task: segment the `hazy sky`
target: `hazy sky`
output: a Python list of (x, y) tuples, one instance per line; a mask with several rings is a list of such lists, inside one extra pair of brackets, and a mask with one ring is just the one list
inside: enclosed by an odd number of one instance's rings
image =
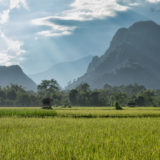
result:
[(43, 71), (47, 69), (54, 64), (65, 61), (71, 61), (90, 55), (102, 55), (106, 50), (113, 35), (119, 27), (127, 27), (136, 21), (145, 20), (153, 20), (160, 24), (160, 0), (0, 0), (0, 65), (5, 65), (20, 64), (27, 74), (31, 74)]

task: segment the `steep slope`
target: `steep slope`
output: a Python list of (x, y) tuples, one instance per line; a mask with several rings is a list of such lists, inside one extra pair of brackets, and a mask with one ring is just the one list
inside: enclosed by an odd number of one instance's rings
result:
[(33, 90), (35, 91), (37, 87), (35, 83), (24, 73), (20, 67), (21, 66), (15, 65), (7, 67), (5, 66), (0, 66), (0, 86), (3, 87), (8, 86), (6, 85), (14, 84), (21, 85), (24, 89), (29, 90)]
[(39, 73), (34, 75), (30, 75), (30, 76), (35, 82), (39, 83), (42, 81), (40, 80), (51, 79), (53, 78), (56, 79), (61, 86), (66, 86), (68, 82), (73, 80), (78, 77), (82, 75), (86, 72), (88, 65), (91, 61), (92, 60), (92, 56), (89, 56), (75, 61), (73, 61), (61, 63), (58, 64), (53, 66), (45, 72)]
[(138, 22), (134, 24), (130, 27), (128, 29), (126, 28), (119, 29), (115, 35), (112, 40), (109, 48), (105, 54), (101, 57), (95, 57), (89, 66), (86, 74), (79, 78), (76, 82), (69, 86), (69, 88), (73, 88), (81, 83), (86, 82), (90, 84), (92, 88), (102, 88), (107, 82), (111, 85), (118, 85), (136, 83), (144, 85), (149, 88), (160, 88), (160, 69), (159, 71), (160, 65), (160, 26), (152, 21), (145, 21), (143, 22)]

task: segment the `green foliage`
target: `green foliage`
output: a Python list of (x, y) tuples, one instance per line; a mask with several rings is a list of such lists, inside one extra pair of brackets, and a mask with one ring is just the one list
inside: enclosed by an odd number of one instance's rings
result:
[(49, 98), (45, 98), (41, 100), (43, 101), (42, 102), (43, 106), (42, 109), (52, 109), (52, 105), (51, 104), (52, 100)]
[(38, 90), (37, 92), (33, 92), (24, 90), (21, 86), (13, 85), (9, 86), (5, 88), (0, 88), (0, 106), (39, 106), (43, 104), (41, 103), (44, 98), (50, 98), (52, 102), (50, 106), (115, 106), (114, 102), (119, 102), (119, 105), (124, 106), (160, 106), (160, 90), (151, 90), (147, 89), (143, 86), (135, 84), (136, 85), (121, 86), (117, 86), (113, 87), (109, 85), (106, 84), (103, 89), (91, 89), (89, 85), (86, 83), (82, 84), (75, 89), (69, 90), (71, 91), (65, 90), (61, 90), (56, 80), (53, 79), (49, 80), (45, 80), (38, 86)]
[(36, 93), (35, 93), (31, 91), (27, 91), (25, 90), (20, 86), (12, 84), (13, 85), (8, 86), (5, 88), (0, 88), (0, 106), (22, 106), (20, 107), (25, 106), (38, 106), (40, 105), (40, 101)]
[(103, 89), (99, 89), (91, 90), (89, 86), (85, 83), (83, 84), (82, 84), (75, 89), (71, 90), (69, 93), (69, 97), (70, 101), (73, 106), (79, 105), (80, 106), (114, 106), (114, 102), (118, 101), (120, 105), (124, 106), (128, 106), (128, 104), (133, 104), (136, 106), (160, 106), (160, 91), (158, 90), (150, 90), (145, 88), (144, 86), (135, 84), (133, 85), (123, 86), (117, 86), (113, 87), (107, 84), (105, 85)]
[(81, 92), (89, 92), (90, 91), (90, 87), (89, 84), (85, 83), (83, 83), (79, 85), (76, 89)]
[(71, 105), (69, 101), (67, 100), (65, 101), (63, 106), (65, 107), (63, 108), (71, 108)]
[(39, 85), (38, 86), (38, 95), (40, 99), (48, 98), (52, 99), (52, 104), (50, 105), (60, 105), (61, 98), (62, 98), (59, 85), (57, 81), (53, 79), (49, 80), (43, 80), (41, 84)]
[(78, 99), (78, 91), (75, 89), (74, 89), (70, 91), (69, 96), (70, 101), (72, 105), (78, 105), (78, 101), (77, 103)]
[(56, 92), (60, 89), (59, 85), (56, 80), (52, 79), (50, 80), (43, 80), (39, 86), (38, 84), (38, 90), (39, 94), (45, 95), (44, 94), (46, 95), (44, 96), (48, 96), (52, 93)]
[(122, 108), (117, 101), (116, 103), (115, 101), (115, 109), (118, 110), (122, 110)]

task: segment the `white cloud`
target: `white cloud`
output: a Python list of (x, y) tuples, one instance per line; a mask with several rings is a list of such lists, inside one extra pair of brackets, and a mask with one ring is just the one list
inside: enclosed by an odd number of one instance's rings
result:
[(22, 6), (23, 7), (26, 9), (28, 9), (28, 4), (27, 6), (26, 0), (10, 0), (10, 9), (19, 8)]
[(129, 7), (124, 5), (119, 4), (117, 1), (118, 0), (76, 0), (70, 5), (71, 9), (67, 11), (64, 11), (60, 18), (74, 20), (85, 20), (100, 19), (108, 17), (111, 17), (116, 15), (116, 12), (121, 11), (125, 11), (129, 9)]
[(74, 0), (70, 5), (68, 10), (66, 10), (61, 13), (60, 14), (48, 17), (36, 19), (32, 21), (32, 24), (40, 26), (47, 26), (51, 28), (50, 30), (46, 30), (36, 33), (39, 35), (50, 37), (57, 36), (70, 35), (76, 28), (76, 26), (70, 26), (64, 25), (66, 26), (59, 25), (54, 22), (54, 20), (59, 20), (72, 21), (70, 20), (77, 21), (88, 21), (96, 19), (103, 19), (109, 17), (114, 17), (119, 12), (124, 12), (137, 6), (140, 6), (146, 3), (156, 3), (160, 2), (160, 0), (111, 0)]
[[(1, 43), (0, 50), (0, 65), (8, 65), (17, 64), (21, 61), (23, 60), (23, 56), (22, 56), (25, 52), (26, 51), (22, 49), (23, 43), (23, 42), (16, 40), (14, 40), (6, 36), (5, 33), (2, 32), (0, 28), (0, 45)], [(8, 9), (3, 10), (1, 14), (0, 12), (0, 23), (2, 28), (3, 26), (3, 24), (7, 23), (9, 19), (9, 16), (12, 10), (15, 9), (22, 7), (25, 7), (23, 8), (28, 9), (28, 7), (26, 1), (27, 0), (10, 0), (8, 5)], [(2, 3), (6, 6), (7, 6), (7, 3)], [(0, 3), (1, 5), (1, 2), (5, 2), (4, 1), (0, 1)]]
[(1, 12), (3, 13), (0, 13), (0, 24), (4, 24), (8, 22), (10, 12), (14, 9), (16, 8), (25, 7), (23, 8), (28, 9), (28, 4), (27, 6), (26, 0), (10, 0), (10, 2), (8, 7), (9, 8)]
[(6, 5), (6, 1), (2, 0), (0, 0), (0, 4), (1, 6), (5, 6)]
[(70, 4), (70, 9), (63, 12), (59, 15), (51, 17), (53, 18), (65, 20), (71, 20), (82, 21), (86, 21), (96, 19), (103, 19), (103, 18), (116, 16), (117, 12), (123, 12), (128, 10), (135, 6), (139, 6), (142, 5), (147, 2), (153, 3), (157, 3), (160, 2), (160, 0), (120, 0), (73, 0), (75, 1)]
[(4, 24), (7, 23), (7, 22), (9, 18), (9, 16), (10, 10), (8, 9), (9, 10), (5, 10), (1, 13), (0, 14), (0, 24)]
[(3, 65), (9, 65), (16, 64), (23, 60), (23, 57), (22, 56), (25, 52), (26, 51), (22, 49), (23, 44), (24, 43), (19, 41), (13, 40), (9, 38), (1, 31), (0, 34), (0, 41), (2, 45), (1, 44), (0, 51), (0, 64)]
[(148, 2), (153, 3), (159, 3), (160, 1), (160, 0), (147, 0)]
[(46, 18), (41, 18), (33, 20), (32, 19), (32, 24), (42, 26), (46, 26), (51, 28), (51, 30), (47, 30), (39, 32), (36, 34), (39, 35), (48, 37), (52, 37), (66, 35), (70, 35), (76, 28), (75, 26), (67, 27), (69, 26), (59, 25), (58, 25), (54, 23), (50, 22), (50, 19), (53, 17), (44, 17)]
[(51, 28), (51, 30), (45, 30), (36, 34), (46, 36), (48, 37), (68, 35), (72, 34), (72, 32), (77, 28), (74, 26), (69, 26), (59, 25), (53, 22), (50, 22), (51, 18), (52, 20), (56, 19), (61, 20), (66, 20), (71, 21), (69, 20), (80, 21), (87, 21), (95, 19), (102, 19), (107, 17), (111, 17), (115, 16), (117, 12), (121, 12), (125, 11), (129, 9), (129, 6), (119, 4), (117, 1), (118, 0), (75, 0), (74, 2), (70, 4), (70, 9), (65, 11), (58, 15), (54, 16), (47, 17), (43, 18), (36, 19), (32, 21), (32, 24), (42, 26), (47, 26)]

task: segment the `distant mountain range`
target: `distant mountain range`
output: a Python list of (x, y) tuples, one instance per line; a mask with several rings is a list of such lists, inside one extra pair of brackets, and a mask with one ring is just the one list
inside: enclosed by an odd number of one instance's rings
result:
[[(90, 84), (91, 88), (102, 88), (107, 83), (114, 86), (117, 85), (126, 85), (135, 83), (140, 84), (152, 89), (160, 89), (160, 26), (152, 21), (142, 21), (134, 24), (128, 28), (122, 28), (117, 31), (110, 44), (109, 48), (103, 56), (99, 57), (94, 57), (90, 56), (74, 61), (60, 63), (51, 67), (51, 68), (44, 72), (29, 76), (39, 84), (41, 80), (52, 79), (56, 79), (62, 87), (67, 86), (67, 82), (72, 81), (77, 78), (79, 78), (66, 87), (69, 89), (75, 88), (77, 86), (82, 83), (86, 83)], [(0, 86), (4, 87), (11, 84), (17, 84), (28, 90), (36, 90), (37, 86), (22, 70), (18, 65), (8, 67), (0, 66)]]
[(34, 82), (24, 73), (20, 67), (21, 66), (15, 65), (7, 67), (5, 66), (0, 66), (0, 85), (1, 87), (5, 87), (11, 84), (16, 84), (21, 86), (25, 89), (27, 90), (31, 90), (36, 91), (37, 87), (35, 83), (36, 82)]
[(99, 57), (94, 57), (91, 63), (89, 64), (87, 72), (76, 81), (67, 87), (70, 89), (74, 88), (80, 84), (85, 82), (90, 84), (91, 88), (102, 88), (107, 83), (111, 85), (124, 85), (136, 83), (139, 84), (144, 85), (149, 88), (155, 88), (153, 89), (160, 88), (160, 26), (152, 21), (142, 21), (134, 24), (128, 28), (123, 28), (119, 29), (115, 35), (112, 40), (109, 48), (103, 56)]
[(43, 80), (56, 79), (58, 82), (62, 87), (66, 86), (69, 81), (72, 81), (77, 78), (83, 75), (87, 70), (87, 68), (93, 57), (92, 56), (88, 56), (81, 59), (74, 61), (67, 62), (61, 63), (54, 65), (50, 68), (47, 71), (32, 75), (29, 76), (38, 84)]

